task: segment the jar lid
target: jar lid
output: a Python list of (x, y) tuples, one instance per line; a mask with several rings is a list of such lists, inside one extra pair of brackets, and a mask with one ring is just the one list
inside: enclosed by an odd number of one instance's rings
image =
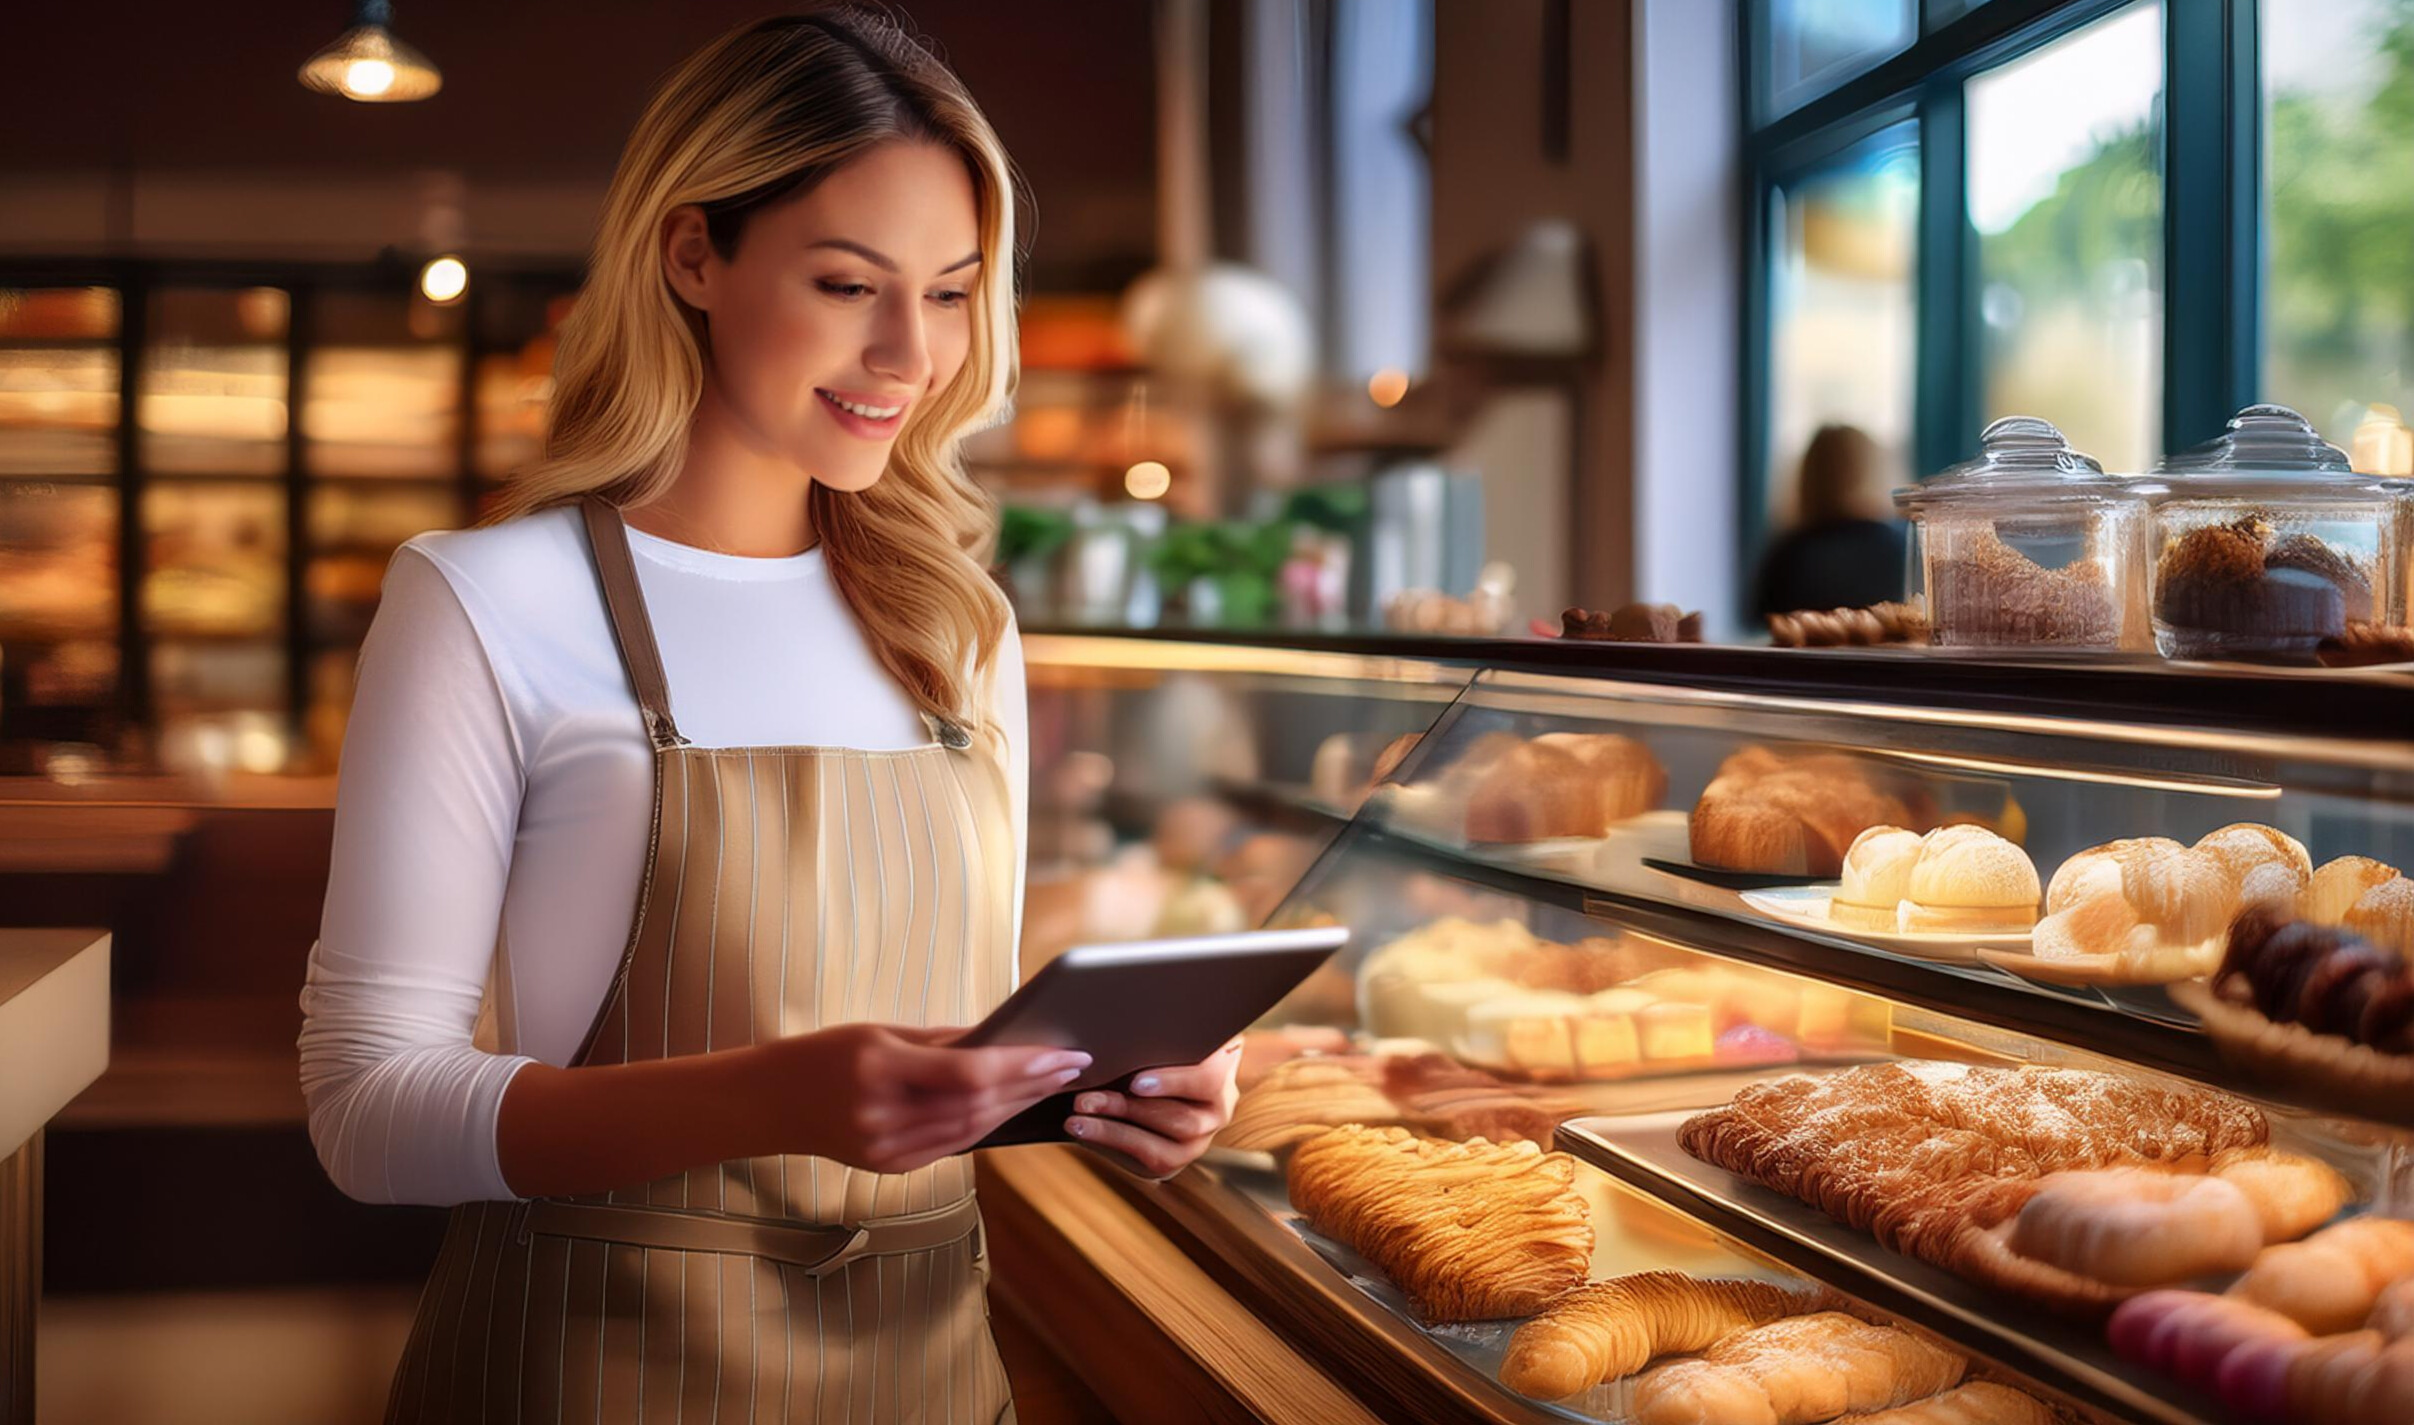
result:
[(2075, 449), (2051, 422), (2032, 416), (2006, 416), (1993, 422), (1982, 432), (1978, 456), (1949, 467), (1925, 481), (1895, 491), (1897, 506), (1909, 512), (1932, 502), (2001, 499), (2024, 503), (2094, 500), (2136, 501), (2148, 492), (2141, 482), (2106, 472), (2097, 460)]
[(2239, 411), (2219, 437), (2164, 458), (2154, 473), (2167, 479), (2170, 495), (2182, 498), (2205, 495), (2324, 500), (2371, 499), (2385, 490), (2376, 478), (2356, 473), (2346, 452), (2322, 439), (2307, 420), (2294, 409), (2274, 404), (2257, 404)]

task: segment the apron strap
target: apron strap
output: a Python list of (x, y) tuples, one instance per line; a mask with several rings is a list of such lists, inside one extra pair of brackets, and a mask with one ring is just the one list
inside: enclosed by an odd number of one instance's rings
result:
[(650, 744), (657, 750), (688, 745), (672, 719), (667, 681), (635, 568), (627, 533), (617, 507), (595, 493), (581, 496), (582, 514), (615, 640), (642, 714)]

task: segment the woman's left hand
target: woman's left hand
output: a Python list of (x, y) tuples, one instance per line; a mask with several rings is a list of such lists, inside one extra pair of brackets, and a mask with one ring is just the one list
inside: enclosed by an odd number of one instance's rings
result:
[(1135, 1078), (1128, 1093), (1102, 1089), (1083, 1092), (1075, 1100), (1076, 1116), (1067, 1120), (1067, 1131), (1080, 1143), (1123, 1155), (1143, 1176), (1169, 1178), (1200, 1156), (1229, 1119), (1238, 1095), (1236, 1081), (1241, 1055), (1241, 1040), (1237, 1037), (1197, 1065), (1149, 1070)]

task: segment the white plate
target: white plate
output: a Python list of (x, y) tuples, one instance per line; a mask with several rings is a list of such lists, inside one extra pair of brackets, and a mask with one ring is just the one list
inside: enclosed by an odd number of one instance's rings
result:
[(1981, 948), (2026, 950), (2032, 941), (2030, 931), (1963, 932), (1959, 933), (1882, 931), (1840, 924), (1829, 917), (1830, 901), (1838, 886), (1830, 883), (1796, 887), (1781, 887), (1740, 892), (1739, 897), (1747, 906), (1778, 921), (1827, 934), (1851, 939), (1913, 958), (1974, 963)]

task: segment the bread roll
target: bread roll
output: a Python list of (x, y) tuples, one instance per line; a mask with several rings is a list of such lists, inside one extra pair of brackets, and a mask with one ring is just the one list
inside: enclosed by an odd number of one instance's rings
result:
[(1900, 779), (1886, 777), (1863, 759), (1832, 753), (1785, 755), (1754, 745), (1729, 756), (1698, 801), (1689, 821), (1690, 854), (1703, 866), (1821, 877), (1840, 876), (1843, 855), (1862, 831), (1874, 826), (1895, 825), (1923, 831), (1934, 825), (1933, 806)]
[(2400, 875), (2372, 886), (2359, 897), (2343, 918), (2342, 927), (2382, 948), (2404, 955), (2414, 954), (2414, 880)]
[(2293, 902), (2311, 880), (2312, 864), (2305, 846), (2272, 826), (2242, 821), (2225, 826), (2199, 839), (2194, 847), (2219, 859), (2237, 887), (2241, 904), (2265, 900), (2287, 900)]
[(1838, 1312), (1821, 1312), (1735, 1331), (1708, 1348), (1699, 1358), (1672, 1362), (1647, 1372), (1635, 1387), (1633, 1416), (1638, 1425), (1815, 1425), (1849, 1412), (1888, 1409), (1934, 1395), (1957, 1384), (1967, 1365), (1965, 1358), (1899, 1328), (1875, 1325)]
[(1922, 836), (1902, 827), (1888, 825), (1868, 828), (1856, 837), (1842, 861), (1839, 889), (1831, 900), (1830, 915), (1840, 925), (1866, 929), (1893, 930), (1897, 922), (1897, 906), (1908, 894), (1912, 866), (1919, 856)]
[(2183, 849), (2178, 842), (2162, 837), (2125, 838), (2099, 845), (2073, 855), (2059, 867), (2048, 885), (2045, 909), (2050, 916), (2106, 892), (2121, 891), (2126, 860), (2150, 848), (2175, 852)]
[(2400, 877), (2397, 868), (2371, 858), (2359, 856), (2342, 856), (2325, 863), (2314, 872), (2300, 903), (2300, 913), (2304, 918), (2326, 925), (2341, 925), (2352, 908), (2373, 888)]
[(1882, 1412), (1839, 1417), (1833, 1425), (2056, 1425), (2055, 1412), (2042, 1402), (2014, 1388), (1987, 1381), (1970, 1381), (1935, 1396)]
[(2363, 1324), (2385, 1288), (2397, 1280), (2414, 1274), (2414, 1221), (2359, 1216), (2320, 1231), (2300, 1242), (2276, 1244), (2264, 1250), (2230, 1289), (2229, 1295), (2279, 1313), (2318, 1336), (2351, 1330)]
[(2218, 964), (2224, 931), (2237, 903), (2238, 887), (2224, 862), (2211, 851), (2185, 847), (2163, 838), (2137, 838), (2108, 843), (2077, 854), (2057, 870), (2047, 894), (2048, 915), (2035, 926), (2031, 949), (2040, 958), (2095, 964), (2107, 973), (2138, 982), (2166, 982), (2208, 973)]
[(1974, 825), (1955, 825), (1929, 833), (1910, 872), (1907, 893), (1899, 908), (1899, 928), (1906, 932), (1972, 932), (2027, 929), (2035, 923), (2040, 889), (2035, 866), (2024, 851), (1990, 830)]
[(1643, 744), (1615, 734), (1548, 733), (1503, 752), (1467, 796), (1464, 829), (1469, 843), (1515, 844), (1569, 837), (1599, 837), (1612, 825), (1653, 808), (1666, 790), (1666, 772)]

